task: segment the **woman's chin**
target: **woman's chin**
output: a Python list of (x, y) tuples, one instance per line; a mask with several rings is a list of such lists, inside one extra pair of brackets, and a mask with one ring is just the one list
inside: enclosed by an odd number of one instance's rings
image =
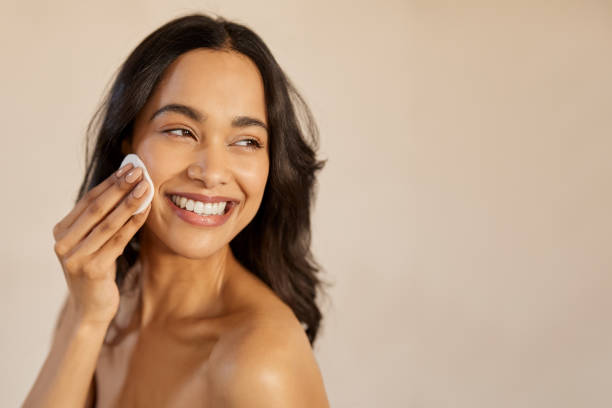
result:
[(198, 242), (193, 242), (190, 244), (175, 242), (171, 244), (167, 242), (166, 245), (179, 256), (190, 259), (201, 259), (209, 257), (221, 250), (225, 245), (218, 242), (214, 242), (207, 243), (207, 241), (200, 241)]

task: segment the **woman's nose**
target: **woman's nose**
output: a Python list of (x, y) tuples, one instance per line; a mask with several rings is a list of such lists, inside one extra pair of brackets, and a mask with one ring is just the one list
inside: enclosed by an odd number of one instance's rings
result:
[(224, 146), (214, 146), (210, 145), (198, 153), (196, 161), (191, 164), (188, 169), (188, 174), (190, 178), (202, 181), (206, 189), (212, 189), (218, 185), (228, 184), (229, 178), (229, 174), (228, 163)]

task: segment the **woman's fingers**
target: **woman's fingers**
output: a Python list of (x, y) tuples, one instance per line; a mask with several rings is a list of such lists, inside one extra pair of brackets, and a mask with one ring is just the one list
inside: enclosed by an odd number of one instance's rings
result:
[(114, 262), (122, 253), (130, 240), (144, 223), (151, 209), (151, 204), (149, 204), (145, 210), (141, 213), (131, 216), (123, 226), (100, 248), (91, 256), (102, 258), (108, 262)]
[[(93, 228), (105, 218), (108, 213), (116, 207), (118, 203), (134, 186), (139, 179), (142, 178), (142, 169), (136, 168), (133, 173), (129, 171), (124, 177), (116, 178), (113, 184), (89, 203), (87, 208), (81, 212), (79, 216), (67, 230), (65, 234), (56, 243), (56, 247), (73, 252), (77, 249), (74, 247), (88, 235)], [(111, 226), (104, 222), (101, 223), (106, 228)], [(135, 179), (130, 177), (137, 175)]]
[[(118, 231), (126, 224), (131, 225), (135, 223), (141, 225), (140, 221), (144, 222), (146, 217), (145, 212), (131, 216), (141, 203), (149, 186), (147, 180), (142, 179), (131, 193), (127, 195), (105, 219), (97, 225), (79, 245), (74, 249), (84, 256), (94, 253), (104, 245), (109, 239), (123, 242), (123, 237), (117, 238)], [(135, 197), (135, 191), (140, 191), (140, 197)], [(120, 252), (117, 256), (123, 252), (123, 247)], [(140, 190), (142, 186), (146, 190)], [(131, 236), (125, 242), (127, 243)]]
[(67, 215), (54, 226), (53, 233), (55, 240), (58, 241), (65, 236), (68, 229), (90, 204), (95, 200), (103, 193), (118, 181), (122, 175), (133, 167), (133, 166), (130, 162), (112, 174), (105, 180), (87, 192)]
[(145, 212), (133, 216), (143, 199), (146, 188), (150, 188), (147, 180), (143, 180), (141, 185), (145, 188), (137, 198), (134, 187), (143, 177), (143, 169), (129, 165), (114, 174), (86, 194), (66, 217), (57, 224), (54, 233), (58, 238), (55, 244), (55, 251), (62, 265), (73, 303), (81, 321), (99, 324), (108, 324), (116, 314), (119, 306), (120, 295), (115, 279), (116, 261), (129, 241), (145, 221), (150, 205)]

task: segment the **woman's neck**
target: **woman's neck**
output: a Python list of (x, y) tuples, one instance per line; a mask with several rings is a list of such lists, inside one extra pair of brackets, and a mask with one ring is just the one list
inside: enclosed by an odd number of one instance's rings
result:
[(228, 244), (207, 258), (199, 259), (189, 259), (175, 253), (165, 246), (157, 239), (145, 234), (141, 242), (139, 261), (141, 265), (141, 276), (140, 283), (141, 287), (140, 320), (139, 324), (141, 328), (152, 325), (166, 325), (192, 319), (202, 319), (215, 317), (222, 313), (224, 303), (222, 297), (224, 289), (228, 283), (237, 262)]

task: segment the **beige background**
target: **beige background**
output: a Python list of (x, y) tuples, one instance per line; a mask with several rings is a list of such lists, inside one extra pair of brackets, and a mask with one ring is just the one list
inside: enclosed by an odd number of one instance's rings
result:
[(454, 2), (432, 1), (107, 1), (85, 6), (81, 1), (32, 2), (2, 1), (0, 11), (2, 168), (0, 318), (3, 328), (0, 344), (0, 407), (16, 406), (23, 401), (48, 352), (51, 330), (67, 287), (53, 251), (52, 226), (69, 211), (83, 173), (84, 129), (115, 69), (143, 37), (171, 18), (193, 11), (211, 11), (246, 24), (259, 33), (311, 105), (321, 129), (321, 156), (330, 159), (321, 177), (314, 223), (314, 250), (334, 285), (324, 309), (327, 317), (315, 350), (333, 407), (612, 407), (612, 255), (612, 182), (612, 79), (612, 4), (605, 1)]

